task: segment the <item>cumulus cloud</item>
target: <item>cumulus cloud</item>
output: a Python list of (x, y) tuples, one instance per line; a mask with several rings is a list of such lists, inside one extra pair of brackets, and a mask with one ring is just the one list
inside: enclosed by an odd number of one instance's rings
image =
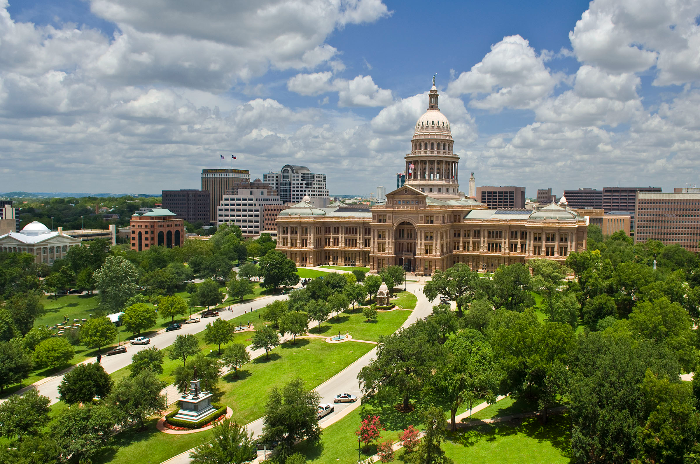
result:
[[(519, 108), (531, 108), (538, 104), (542, 99), (550, 94), (562, 76), (551, 74), (544, 64), (546, 55), (538, 55), (525, 39), (518, 35), (506, 37), (500, 42), (492, 46), (490, 51), (481, 62), (473, 66), (469, 72), (464, 72), (448, 85), (448, 93), (455, 95), (471, 94), (472, 98), (470, 105), (481, 109), (500, 110), (506, 107)], [(489, 94), (479, 100), (480, 94)]]
[(338, 92), (339, 102), (338, 107), (368, 107), (387, 106), (393, 101), (392, 90), (382, 89), (373, 82), (372, 76), (357, 76), (352, 80), (338, 78), (331, 80), (333, 75), (331, 71), (308, 74), (298, 74), (288, 80), (287, 85), (288, 90), (306, 96), (315, 96), (329, 92)]

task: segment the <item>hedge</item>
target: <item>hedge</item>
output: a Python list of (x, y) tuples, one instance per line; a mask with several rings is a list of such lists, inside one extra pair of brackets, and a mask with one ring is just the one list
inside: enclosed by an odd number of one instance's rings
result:
[(201, 428), (207, 424), (217, 419), (227, 412), (227, 405), (221, 405), (211, 404), (216, 409), (215, 412), (196, 422), (192, 422), (179, 419), (174, 419), (174, 417), (179, 412), (179, 408), (172, 412), (166, 415), (166, 422), (171, 425), (178, 427), (182, 427), (194, 429)]

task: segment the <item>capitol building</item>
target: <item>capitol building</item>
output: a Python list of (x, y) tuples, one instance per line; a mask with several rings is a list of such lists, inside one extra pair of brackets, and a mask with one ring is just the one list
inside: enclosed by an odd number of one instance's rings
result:
[(406, 184), (386, 195), (386, 203), (362, 211), (337, 203), (325, 208), (315, 208), (307, 198), (277, 216), (277, 249), (300, 266), (316, 266), (325, 264), (367, 266), (374, 272), (391, 265), (399, 265), (420, 275), (430, 275), (436, 270), (443, 270), (457, 263), (464, 263), (474, 270), (492, 271), (502, 264), (523, 263), (531, 259), (542, 258), (563, 261), (570, 252), (586, 250), (587, 221), (567, 208), (551, 204), (537, 211), (521, 210), (492, 210), (459, 191), (459, 156), (455, 155), (449, 120), (440, 112), (438, 104), (439, 94), (433, 82), (428, 98), (428, 109), (417, 121), (411, 143), (411, 152), (405, 156)]

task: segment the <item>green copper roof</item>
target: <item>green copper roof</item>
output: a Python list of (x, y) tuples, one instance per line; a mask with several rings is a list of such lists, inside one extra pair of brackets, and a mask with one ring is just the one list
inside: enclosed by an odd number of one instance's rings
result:
[(171, 212), (167, 209), (161, 208), (155, 208), (150, 211), (146, 213), (143, 214), (143, 216), (150, 217), (159, 217), (176, 216), (176, 214)]

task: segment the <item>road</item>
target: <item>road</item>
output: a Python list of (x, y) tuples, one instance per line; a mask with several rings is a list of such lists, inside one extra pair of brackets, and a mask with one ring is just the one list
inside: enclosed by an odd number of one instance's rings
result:
[[(171, 345), (178, 335), (195, 334), (204, 330), (207, 324), (208, 319), (202, 319), (200, 323), (188, 324), (183, 324), (181, 330), (166, 332), (162, 328), (156, 335), (152, 336), (150, 345), (133, 345), (127, 344), (127, 353), (110, 356), (102, 356), (101, 363), (106, 372), (110, 374), (131, 364), (132, 355), (152, 346), (163, 349)], [(288, 295), (279, 295), (261, 298), (241, 304), (232, 305), (232, 311), (221, 311), (219, 317), (225, 320), (231, 319), (253, 310), (251, 317), (258, 317), (256, 311), (275, 300), (286, 299)], [(70, 369), (66, 369), (57, 375), (45, 378), (23, 389), (18, 393), (22, 393), (29, 388), (36, 388), (38, 393), (49, 398), (52, 404), (59, 401), (58, 387), (63, 377)], [(96, 358), (89, 358), (82, 363), (96, 363)]]
[[(314, 390), (319, 394), (321, 403), (333, 403), (333, 398), (339, 393), (347, 392), (361, 398), (361, 393), (357, 376), (362, 368), (370, 363), (376, 354), (376, 347), (336, 375), (319, 386)], [(432, 313), (432, 304), (422, 293), (423, 284), (416, 282), (407, 284), (407, 289), (416, 295), (418, 299), (416, 307), (402, 327), (406, 327), (418, 320), (426, 317)], [(353, 408), (359, 406), (359, 401), (355, 403), (343, 403), (335, 404), (335, 412), (325, 417), (319, 422), (322, 428), (328, 426), (343, 417), (349, 408)], [(190, 462), (189, 454), (191, 449), (165, 461), (168, 464), (185, 464)], [(247, 429), (257, 437), (262, 433), (263, 419), (261, 418), (248, 424)], [(328, 269), (320, 269), (326, 271)]]

